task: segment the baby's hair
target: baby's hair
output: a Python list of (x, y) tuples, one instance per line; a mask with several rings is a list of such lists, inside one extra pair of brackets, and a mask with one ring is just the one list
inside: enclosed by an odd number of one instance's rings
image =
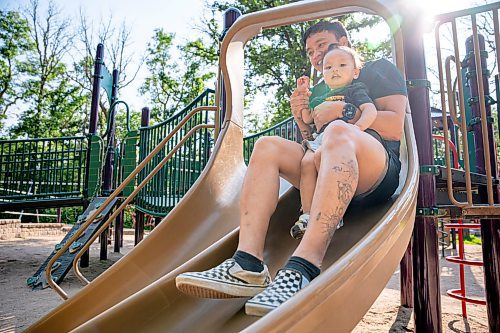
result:
[(352, 58), (354, 62), (356, 68), (361, 69), (363, 66), (363, 60), (361, 56), (352, 48), (345, 46), (343, 46), (337, 43), (333, 43), (331, 44), (330, 44), (326, 53), (324, 54), (323, 59), (325, 58), (327, 54), (328, 54), (334, 50), (338, 49), (343, 51), (349, 54)]

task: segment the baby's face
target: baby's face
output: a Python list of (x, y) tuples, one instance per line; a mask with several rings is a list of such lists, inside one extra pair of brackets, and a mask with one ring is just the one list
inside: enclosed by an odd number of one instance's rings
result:
[(359, 69), (355, 67), (355, 62), (351, 54), (341, 49), (334, 49), (326, 54), (323, 60), (323, 74), (325, 83), (332, 89), (340, 88), (348, 85), (359, 76)]
[(341, 45), (344, 45), (346, 38), (343, 38), (340, 42), (332, 31), (322, 31), (320, 32), (314, 33), (309, 36), (306, 41), (306, 53), (308, 57), (310, 62), (315, 69), (320, 72), (322, 71), (323, 58), (327, 51), (330, 44), (338, 44), (342, 41)]

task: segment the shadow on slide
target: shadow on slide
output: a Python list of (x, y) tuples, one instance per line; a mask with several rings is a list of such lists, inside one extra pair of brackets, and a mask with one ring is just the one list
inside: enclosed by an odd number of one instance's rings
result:
[[(363, 316), (382, 290), (402, 258), (411, 236), (415, 213), (418, 174), (415, 142), (410, 114), (406, 114), (402, 158), (401, 187), (398, 194), (386, 204), (371, 208), (350, 209), (345, 218), (345, 226), (336, 232), (323, 264), (322, 273), (306, 288), (276, 310), (261, 318), (244, 315), (244, 299), (228, 300), (212, 300), (193, 298), (179, 292), (175, 286), (175, 277), (184, 271), (203, 270), (213, 267), (232, 255), (237, 247), (239, 214), (238, 201), (245, 170), (242, 147), (244, 44), (264, 28), (343, 13), (343, 9), (331, 8), (335, 6), (349, 8), (350, 0), (302, 2), (240, 17), (227, 33), (221, 47), (221, 67), (226, 85), (226, 120), (210, 161), (201, 176), (184, 198), (154, 231), (133, 250), (81, 291), (29, 328), (28, 332), (164, 332), (232, 332), (244, 330), (250, 332), (299, 332), (350, 331)], [(271, 218), (264, 256), (272, 275), (283, 265), (298, 243), (289, 236), (289, 229), (299, 215), (300, 200), (297, 190), (291, 189), (280, 197), (277, 209)], [(395, 16), (383, 3), (372, 0), (382, 8), (384, 18)], [(401, 33), (395, 32), (394, 36), (401, 46)], [(401, 55), (394, 57), (402, 69)]]

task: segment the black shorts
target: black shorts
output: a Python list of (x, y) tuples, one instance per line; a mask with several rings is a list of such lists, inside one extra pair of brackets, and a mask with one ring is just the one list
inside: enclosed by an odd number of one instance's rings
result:
[(388, 161), (387, 170), (385, 175), (382, 180), (375, 189), (371, 190), (371, 192), (361, 198), (353, 198), (353, 203), (367, 205), (365, 204), (371, 205), (378, 204), (388, 200), (395, 192), (399, 185), (399, 176), (401, 168), (401, 163), (399, 159), (399, 152), (397, 153), (393, 150), (389, 149), (387, 141), (381, 138), (381, 137), (376, 131), (369, 129), (365, 131), (378, 140), (384, 147), (387, 153)]

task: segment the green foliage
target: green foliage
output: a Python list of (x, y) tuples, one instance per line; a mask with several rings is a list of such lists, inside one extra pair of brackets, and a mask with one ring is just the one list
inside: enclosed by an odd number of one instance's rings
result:
[[(464, 237), (464, 244), (473, 245), (481, 245), (482, 243), (482, 242), (481, 238), (471, 234), (471, 235)], [(456, 237), (456, 241), (458, 242), (458, 234)]]
[[(365, 38), (363, 40), (351, 38), (353, 46), (361, 56), (362, 55), (365, 61), (371, 60), (383, 57), (387, 58), (391, 58), (391, 43), (390, 39), (383, 40), (380, 42), (375, 43)], [(351, 15), (343, 16), (341, 20), (350, 34), (350, 35), (362, 33), (362, 32), (372, 28), (382, 22), (382, 19), (378, 16), (367, 15), (359, 13)]]
[(24, 14), (27, 18), (27, 23), (29, 31), (29, 42), (35, 46), (23, 55), (24, 61), (21, 68), (24, 75), (16, 78), (22, 91), (22, 97), (23, 105), (18, 123), (10, 131), (10, 137), (31, 137), (31, 138), (74, 135), (82, 132), (82, 123), (86, 109), (90, 102), (90, 95), (71, 79), (69, 68), (63, 60), (73, 46), (73, 35), (70, 28), (70, 21), (63, 17), (54, 3), (50, 1), (46, 13), (40, 13), (38, 0), (31, 0), (31, 6)]
[(188, 104), (204, 90), (206, 81), (215, 78), (215, 73), (205, 71), (206, 65), (216, 61), (216, 55), (213, 49), (204, 45), (199, 39), (178, 47), (178, 51), (181, 55), (180, 59), (175, 59), (174, 34), (168, 33), (161, 29), (156, 29), (152, 40), (148, 45), (146, 60), (146, 66), (150, 74), (140, 88), (140, 92), (149, 96), (151, 104), (151, 114), (153, 120), (158, 121), (166, 119), (182, 107)]
[(135, 214), (135, 207), (131, 206), (129, 206), (130, 209), (125, 210), (124, 215), (124, 228), (125, 228), (129, 229), (134, 228), (134, 219), (132, 214)]
[[(125, 107), (121, 104), (116, 107), (118, 108), (115, 119), (116, 123), (115, 135), (118, 140), (123, 140), (126, 136), (128, 132), (126, 125), (127, 122), (126, 117), (127, 119), (126, 111)], [(140, 128), (141, 116), (141, 112), (130, 109), (130, 129), (133, 130)]]
[[(253, 100), (257, 93), (273, 94), (274, 98), (268, 102), (267, 108), (269, 115), (264, 122), (260, 122), (255, 115), (252, 119), (251, 127), (260, 130), (278, 123), (291, 116), (289, 97), (295, 88), (297, 77), (311, 74), (311, 68), (302, 45), (302, 36), (308, 26), (317, 21), (311, 21), (265, 30), (250, 41), (245, 47), (246, 75), (246, 94), (248, 99)], [(297, 1), (285, 0), (249, 0), (223, 1), (216, 1), (211, 5), (215, 12), (221, 12), (230, 7), (235, 7), (245, 14), (261, 10), (288, 4)], [(357, 32), (374, 26), (381, 21), (380, 17), (355, 14), (337, 17), (346, 27), (350, 31)], [(388, 55), (390, 49), (388, 40), (376, 45), (371, 45), (367, 40), (354, 43), (354, 45), (366, 60)]]
[[(26, 136), (34, 138), (47, 137), (69, 136), (81, 133), (83, 116), (85, 109), (89, 103), (89, 96), (82, 93), (81, 89), (77, 86), (73, 84), (65, 74), (65, 67), (62, 63), (59, 69), (54, 72), (54, 76), (49, 76), (47, 80), (44, 84), (36, 79), (32, 79), (26, 82), (26, 101), (29, 102), (29, 108), (22, 113), (17, 124), (11, 129), (11, 133), (15, 136), (22, 137)], [(38, 76), (36, 70), (33, 72), (34, 76)]]
[(2, 121), (6, 118), (8, 109), (16, 103), (22, 96), (22, 91), (21, 82), (19, 79), (23, 75), (26, 59), (24, 55), (33, 50), (34, 45), (29, 35), (29, 26), (27, 20), (22, 17), (19, 12), (11, 11), (0, 11), (0, 129), (2, 129)]

